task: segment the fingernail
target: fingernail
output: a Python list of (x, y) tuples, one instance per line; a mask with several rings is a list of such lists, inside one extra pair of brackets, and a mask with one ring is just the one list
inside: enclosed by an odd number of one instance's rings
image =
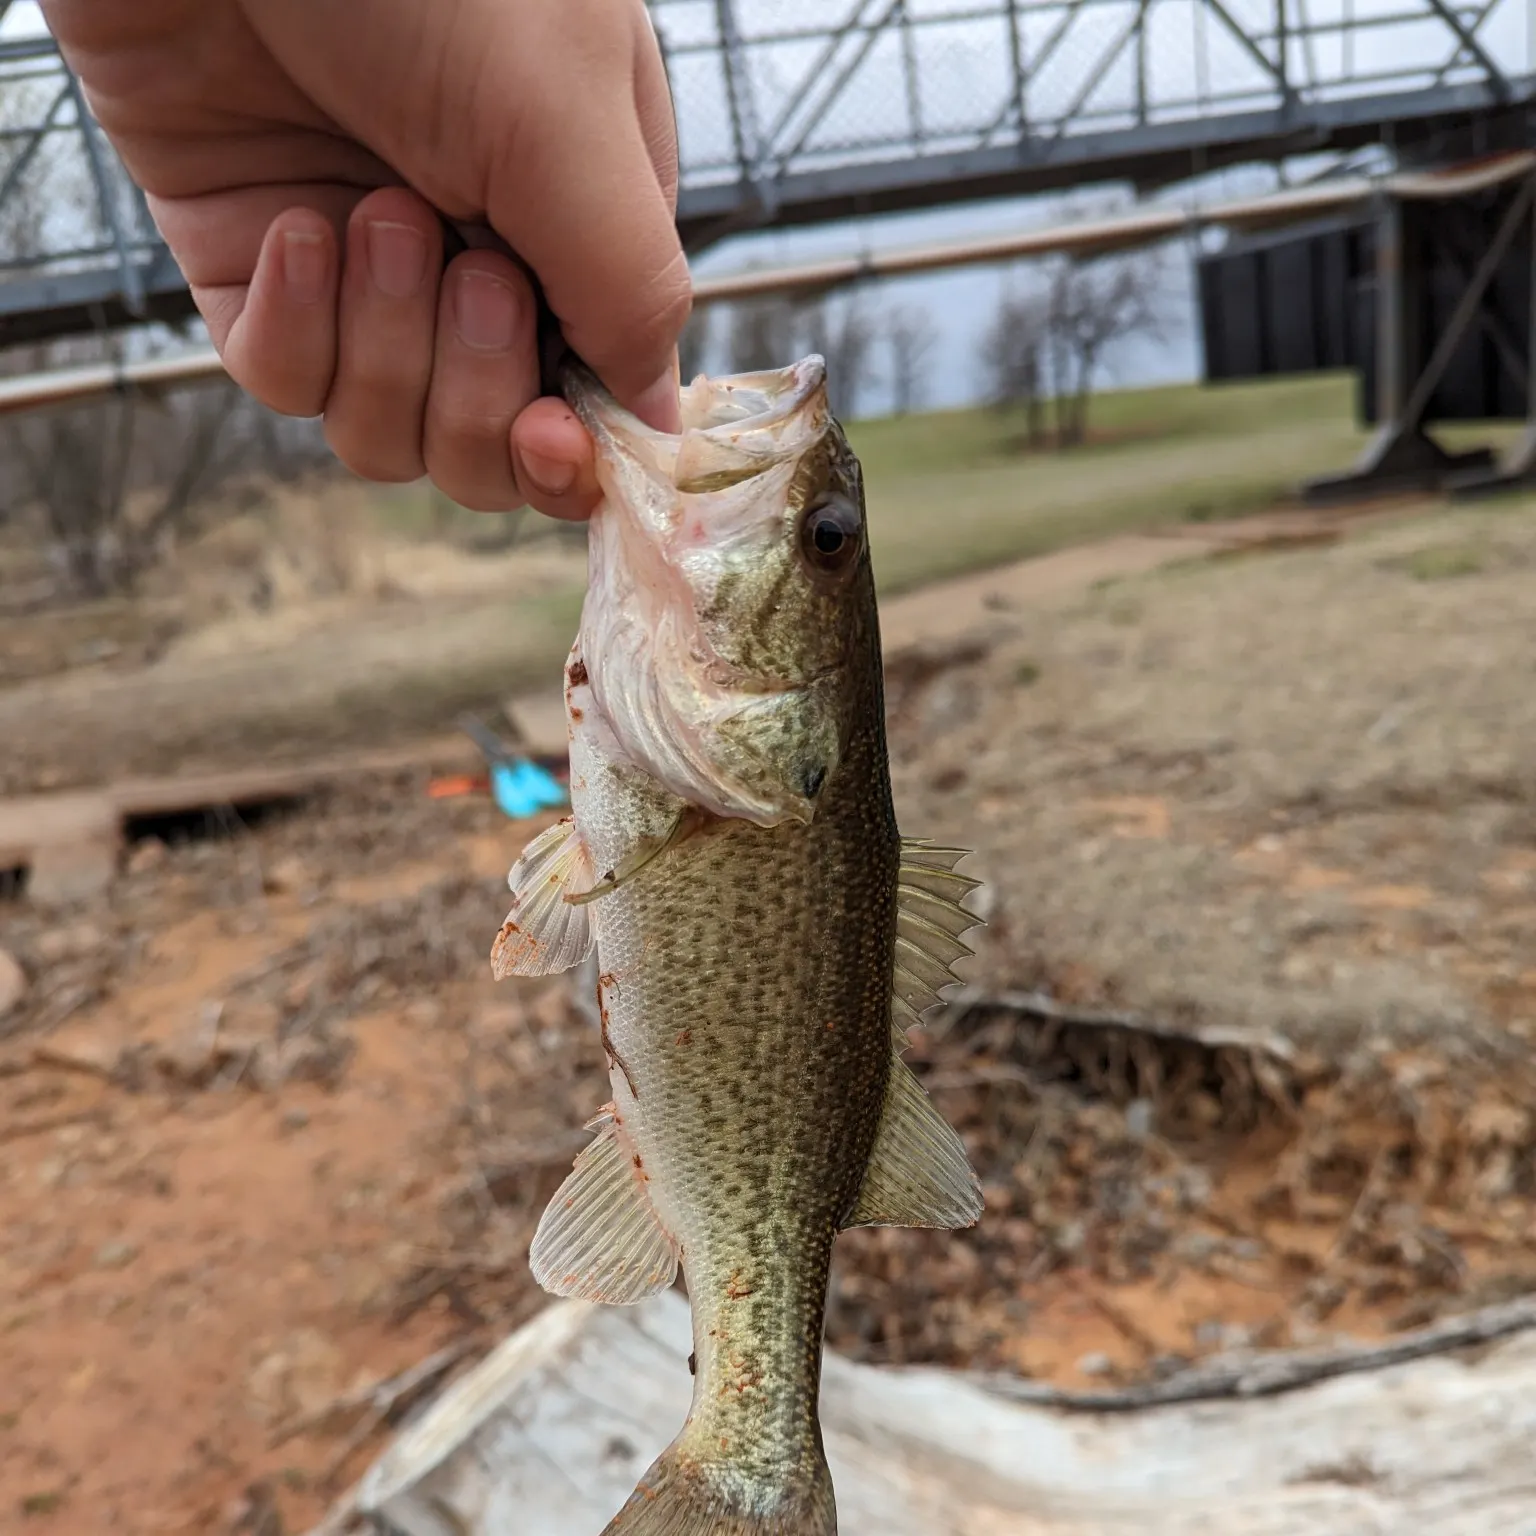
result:
[(560, 495), (569, 490), (575, 480), (577, 471), (575, 465), (522, 450), (520, 457), (523, 466), (535, 489), (550, 495)]
[(637, 396), (633, 406), (634, 413), (658, 431), (674, 433), (681, 429), (679, 393), (677, 378), (670, 368), (666, 372)]
[(478, 351), (499, 352), (508, 350), (513, 342), (518, 316), (516, 297), (508, 284), (487, 273), (472, 269), (461, 274), (455, 296), (455, 317), (458, 334), (466, 346)]
[(426, 238), (416, 229), (401, 222), (371, 221), (367, 227), (367, 257), (370, 276), (375, 287), (384, 295), (394, 298), (407, 298), (419, 291), (425, 275), (427, 255)]
[(283, 277), (290, 298), (301, 304), (317, 303), (324, 295), (328, 276), (328, 254), (324, 237), (315, 232), (294, 230), (285, 232), (283, 239)]

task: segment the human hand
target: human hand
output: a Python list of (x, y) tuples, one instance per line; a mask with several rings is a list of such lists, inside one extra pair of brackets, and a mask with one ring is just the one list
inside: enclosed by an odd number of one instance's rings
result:
[(524, 272), (500, 250), (472, 249), (445, 263), (440, 213), (460, 224), (486, 223), (535, 274), (568, 342), (624, 403), (663, 431), (678, 427), (674, 347), (691, 305), (690, 277), (674, 226), (677, 174), (675, 125), (662, 59), (641, 0), (136, 0), (41, 0), (45, 17), (104, 129), (142, 189), (233, 379), (282, 414), (323, 417), (327, 440), (342, 461), (365, 478), (403, 483), (427, 474), (455, 502), (486, 511), (531, 504), (552, 516), (583, 518), (597, 499), (591, 440), (563, 401), (540, 397), (534, 297)]

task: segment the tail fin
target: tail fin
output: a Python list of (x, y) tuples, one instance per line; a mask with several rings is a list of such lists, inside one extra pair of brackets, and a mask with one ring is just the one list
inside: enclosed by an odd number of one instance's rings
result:
[(714, 1469), (681, 1455), (675, 1443), (659, 1456), (632, 1495), (601, 1536), (836, 1536), (837, 1524), (831, 1476), (820, 1447), (789, 1484), (757, 1494), (741, 1476), (726, 1478), (713, 1475)]

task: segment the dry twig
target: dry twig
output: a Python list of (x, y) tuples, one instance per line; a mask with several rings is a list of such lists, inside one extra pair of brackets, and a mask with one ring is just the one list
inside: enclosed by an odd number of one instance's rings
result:
[(1484, 1344), (1536, 1327), (1536, 1295), (1443, 1320), (1381, 1344), (1340, 1346), (1334, 1349), (1286, 1352), (1269, 1356), (1237, 1355), (1213, 1358), (1163, 1379), (1119, 1390), (1071, 1391), (991, 1373), (971, 1376), (986, 1389), (1015, 1401), (1070, 1411), (1121, 1412), (1199, 1401), (1275, 1395), (1339, 1376), (1386, 1368), (1434, 1355)]

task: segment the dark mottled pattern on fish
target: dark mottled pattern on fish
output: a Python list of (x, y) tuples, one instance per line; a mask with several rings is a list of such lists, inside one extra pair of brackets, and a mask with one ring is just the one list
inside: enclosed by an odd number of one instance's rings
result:
[(878, 643), (871, 592), (857, 638), (856, 727), (814, 823), (767, 829), (721, 822), (656, 863), (627, 895), (632, 920), (616, 927), (644, 950), (644, 966), (629, 985), (620, 959), (615, 1044), (631, 1065), (645, 1143), (661, 1137), (670, 1199), (687, 1209), (683, 1262), (694, 1315), (699, 1377), (695, 1417), (684, 1440), (690, 1454), (733, 1479), (751, 1476), (765, 1493), (797, 1480), (784, 1475), (820, 1445), (815, 1416), (826, 1287), (832, 1242), (856, 1200), (879, 1121), (891, 1058), (890, 994), (899, 843), (886, 770)]

